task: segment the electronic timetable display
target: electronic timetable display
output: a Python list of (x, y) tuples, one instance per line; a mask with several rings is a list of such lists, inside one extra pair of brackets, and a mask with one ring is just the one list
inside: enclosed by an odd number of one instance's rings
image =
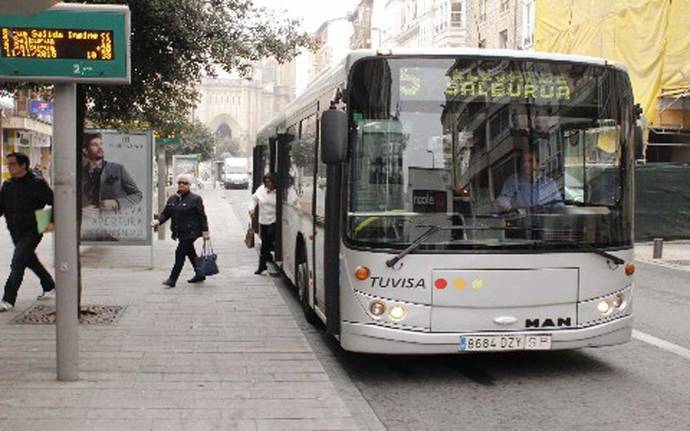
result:
[(74, 59), (114, 61), (113, 31), (74, 29), (22, 28), (1, 27), (0, 32), (3, 41), (0, 47), (2, 56), (8, 58), (64, 59)]
[(116, 5), (87, 5), (63, 4), (31, 16), (0, 15), (0, 80), (48, 82), (109, 83), (116, 84), (129, 83), (131, 79), (130, 50), (130, 11), (126, 6)]

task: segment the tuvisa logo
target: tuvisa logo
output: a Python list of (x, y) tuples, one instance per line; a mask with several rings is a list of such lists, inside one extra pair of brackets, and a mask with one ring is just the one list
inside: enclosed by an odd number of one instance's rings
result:
[(375, 276), (371, 278), (371, 288), (376, 287), (384, 289), (389, 288), (414, 289), (421, 288), (426, 289), (425, 281), (423, 278), (419, 279), (411, 278), (393, 278), (379, 277)]
[(571, 326), (571, 318), (560, 318), (554, 319), (548, 318), (541, 320), (537, 318), (535, 319), (525, 319), (525, 328), (536, 328), (559, 327), (567, 327)]

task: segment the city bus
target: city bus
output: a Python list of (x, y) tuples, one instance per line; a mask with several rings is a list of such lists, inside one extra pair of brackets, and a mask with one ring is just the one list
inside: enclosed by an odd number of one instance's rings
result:
[(263, 174), (272, 173), (278, 181), (275, 261), (295, 287), (307, 321), (323, 326), (348, 351), (389, 354), (423, 354), (572, 349), (620, 344), (631, 340), (633, 287), (633, 177), (637, 115), (629, 78), (625, 68), (603, 59), (532, 52), (464, 49), (386, 49), (353, 51), (317, 78), (306, 91), (260, 129), (253, 152), (253, 188), (259, 187)]

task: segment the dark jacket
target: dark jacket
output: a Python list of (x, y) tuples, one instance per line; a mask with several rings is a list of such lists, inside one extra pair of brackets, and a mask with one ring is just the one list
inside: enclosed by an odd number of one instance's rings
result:
[(172, 219), (171, 226), (172, 235), (173, 239), (196, 239), (202, 236), (202, 232), (208, 231), (208, 222), (201, 196), (190, 192), (183, 195), (175, 194), (169, 198), (165, 207), (159, 218), (160, 225), (164, 223), (169, 219)]
[(53, 205), (53, 192), (44, 179), (36, 177), (30, 170), (23, 178), (13, 178), (4, 182), (0, 191), (0, 216), (4, 215), (9, 231), (14, 235), (20, 235), (32, 231), (37, 233), (37, 224), (35, 215), (35, 211), (43, 208), (47, 205)]
[(113, 162), (103, 161), (102, 171), (100, 175), (100, 181), (98, 185), (96, 202), (92, 202), (88, 192), (85, 188), (88, 180), (89, 170), (88, 164), (82, 168), (82, 206), (96, 205), (105, 200), (116, 200), (120, 210), (131, 207), (140, 203), (143, 199), (143, 195), (130, 175), (123, 165)]

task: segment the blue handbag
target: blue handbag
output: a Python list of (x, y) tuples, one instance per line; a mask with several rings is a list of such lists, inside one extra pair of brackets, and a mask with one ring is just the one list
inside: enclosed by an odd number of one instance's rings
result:
[(217, 255), (214, 253), (212, 245), (210, 240), (204, 240), (202, 254), (197, 260), (197, 270), (201, 275), (206, 276), (210, 276), (220, 273), (217, 265)]

